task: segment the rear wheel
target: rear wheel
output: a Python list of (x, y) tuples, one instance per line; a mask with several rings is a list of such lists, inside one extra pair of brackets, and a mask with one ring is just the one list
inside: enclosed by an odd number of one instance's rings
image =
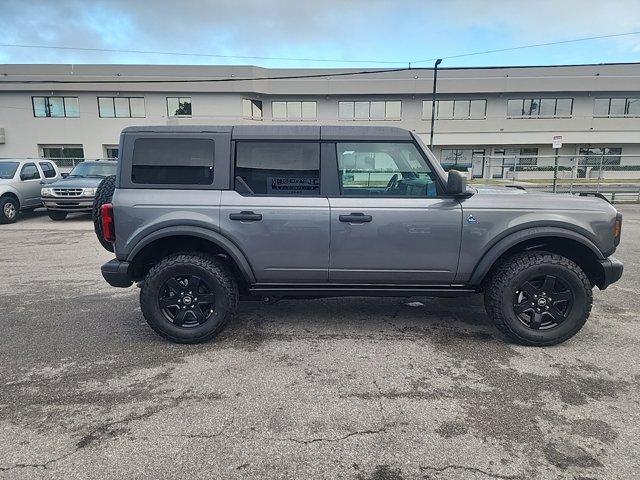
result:
[(19, 207), (17, 200), (11, 197), (5, 197), (0, 200), (0, 223), (4, 224), (13, 223), (16, 221), (18, 213)]
[(68, 214), (68, 212), (61, 211), (49, 210), (48, 215), (51, 220), (57, 221), (61, 221), (66, 219)]
[(165, 338), (178, 343), (197, 343), (205, 341), (213, 337), (221, 331), (229, 317), (236, 310), (238, 301), (238, 288), (235, 280), (224, 263), (209, 255), (198, 253), (184, 253), (167, 256), (150, 269), (141, 288), (140, 302), (143, 315), (152, 329)]
[(544, 346), (560, 343), (570, 338), (580, 330), (589, 316), (592, 304), (592, 287), (584, 272), (571, 260), (555, 254), (544, 252), (528, 252), (514, 256), (503, 263), (492, 276), (485, 291), (485, 306), (488, 314), (499, 329), (516, 341), (525, 345)]

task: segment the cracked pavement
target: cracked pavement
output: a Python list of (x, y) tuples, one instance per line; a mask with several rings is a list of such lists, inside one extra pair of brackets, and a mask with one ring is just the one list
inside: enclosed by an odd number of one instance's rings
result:
[(141, 316), (137, 288), (113, 289), (102, 280), (98, 267), (112, 256), (100, 248), (86, 217), (73, 217), (65, 222), (51, 222), (42, 212), (30, 215), (13, 225), (0, 225), (0, 322), (3, 332), (0, 339), (0, 479), (317, 478), (372, 480), (440, 479), (607, 479), (635, 477), (640, 468), (640, 368), (638, 364), (640, 308), (640, 245), (633, 240), (640, 232), (640, 206), (619, 206), (624, 215), (623, 238), (617, 255), (625, 264), (624, 279), (603, 292), (596, 290), (592, 316), (582, 331), (567, 343), (546, 349), (511, 345), (488, 323), (480, 297), (457, 299), (376, 299), (354, 298), (280, 302), (273, 305), (245, 301), (226, 329), (212, 342), (195, 346), (169, 344), (154, 334)]

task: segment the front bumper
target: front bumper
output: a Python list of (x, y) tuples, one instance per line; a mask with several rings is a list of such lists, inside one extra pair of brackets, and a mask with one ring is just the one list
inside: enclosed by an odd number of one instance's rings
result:
[(101, 267), (101, 273), (105, 280), (112, 286), (125, 288), (130, 286), (134, 283), (129, 273), (130, 262), (121, 261), (116, 259), (112, 259)]
[(94, 197), (76, 197), (68, 198), (46, 197), (42, 197), (41, 199), (44, 206), (49, 210), (53, 210), (71, 212), (75, 212), (92, 211), (94, 203)]
[(617, 281), (621, 278), (623, 271), (623, 264), (618, 260), (614, 257), (610, 257), (599, 261), (601, 269), (601, 280), (598, 284), (598, 287), (602, 290), (606, 289), (608, 286)]

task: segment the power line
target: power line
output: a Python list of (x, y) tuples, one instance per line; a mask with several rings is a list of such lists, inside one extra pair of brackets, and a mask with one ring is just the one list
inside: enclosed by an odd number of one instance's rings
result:
[[(408, 62), (409, 67), (399, 68), (357, 70), (346, 72), (332, 72), (303, 75), (248, 77), (181, 79), (125, 80), (120, 79), (106, 80), (1, 80), (0, 84), (121, 84), (142, 83), (146, 84), (159, 83), (216, 83), (246, 81), (291, 80), (296, 79), (324, 78), (370, 74), (400, 72), (414, 70), (431, 70), (423, 67), (411, 68), (412, 64), (434, 61), (436, 58)], [(570, 43), (640, 34), (640, 31), (622, 33), (579, 38), (560, 41), (534, 44), (491, 50), (487, 50), (440, 57), (444, 59), (458, 58), (479, 55)], [(43, 46), (35, 46), (11, 44), (0, 44), (0, 46), (10, 47), (43, 48), (106, 51), (123, 52), (154, 53), (147, 51), (97, 49), (69, 47)], [(252, 58), (275, 59), (277, 57), (241, 57), (227, 56), (231, 58)], [(214, 54), (198, 54), (205, 56), (219, 56)], [(302, 61), (315, 61), (312, 59), (296, 59)], [(327, 59), (317, 61), (333, 61)], [(296, 60), (291, 57), (287, 60)]]
[(558, 41), (534, 44), (490, 50), (480, 51), (440, 57), (416, 61), (412, 61), (411, 64), (422, 63), (434, 61), (439, 58), (446, 59), (458, 58), (472, 56), (509, 51), (556, 45), (581, 42), (592, 40), (618, 37), (634, 35), (640, 34), (640, 31), (633, 31), (624, 33), (604, 35), (588, 37)]
[(115, 49), (83, 47), (57, 46), (49, 45), (16, 44), (0, 44), (0, 47), (23, 48), (46, 49), (81, 51), (115, 53), (123, 53), (146, 54), (176, 56), (204, 57), (211, 58), (243, 59), (260, 60), (273, 60), (296, 61), (346, 63), (390, 64), (388, 65), (407, 64), (410, 62), (404, 61), (359, 60), (357, 59), (338, 59), (316, 58), (279, 57), (261, 56), (245, 56), (216, 54), (189, 52), (179, 52), (139, 50)]
[(0, 84), (75, 84), (79, 83), (86, 84), (114, 84), (143, 83), (147, 84), (158, 83), (211, 83), (249, 81), (280, 80), (337, 77), (343, 76), (398, 72), (412, 70), (425, 70), (406, 67), (404, 68), (353, 71), (347, 72), (329, 72), (316, 74), (302, 75), (298, 75), (251, 77), (206, 78), (190, 79), (163, 79), (141, 80), (123, 80), (119, 79), (107, 80), (1, 80)]

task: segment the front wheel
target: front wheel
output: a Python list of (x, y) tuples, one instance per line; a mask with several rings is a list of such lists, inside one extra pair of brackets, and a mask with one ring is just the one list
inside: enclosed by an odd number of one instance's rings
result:
[(582, 269), (572, 261), (559, 255), (545, 252), (526, 252), (515, 256), (504, 262), (492, 276), (485, 290), (485, 306), (488, 314), (497, 328), (519, 343), (534, 346), (547, 346), (561, 343), (575, 335), (582, 327), (590, 314), (592, 303), (592, 286)]
[(167, 256), (150, 269), (141, 288), (140, 298), (141, 310), (147, 322), (156, 333), (174, 342), (181, 343), (197, 343), (205, 341), (215, 336), (221, 331), (229, 317), (236, 310), (238, 302), (238, 289), (236, 281), (224, 263), (212, 256), (202, 253), (182, 253)]
[(68, 214), (68, 212), (52, 210), (49, 210), (48, 213), (49, 218), (54, 221), (61, 221), (66, 219)]

